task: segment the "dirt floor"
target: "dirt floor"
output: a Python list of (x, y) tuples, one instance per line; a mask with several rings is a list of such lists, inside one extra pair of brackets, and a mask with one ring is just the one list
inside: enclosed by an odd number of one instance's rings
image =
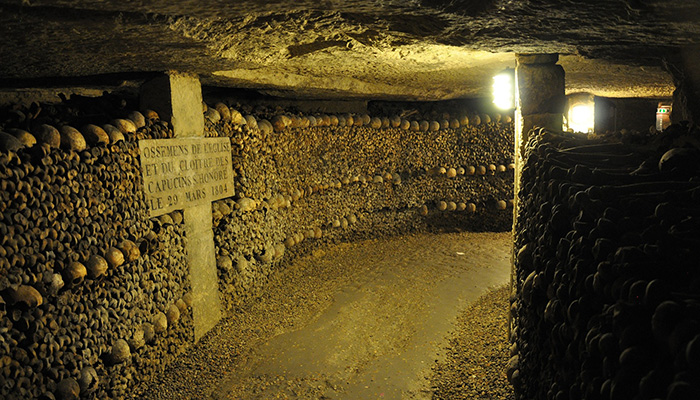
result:
[(512, 396), (503, 376), (508, 356), (506, 335), (507, 287), (510, 271), (511, 233), (455, 233), (437, 235), (421, 234), (339, 245), (298, 260), (291, 266), (277, 274), (262, 299), (249, 310), (236, 313), (222, 321), (212, 332), (169, 367), (159, 381), (134, 391), (134, 397), (157, 399), (414, 399), (482, 398), (508, 399)]

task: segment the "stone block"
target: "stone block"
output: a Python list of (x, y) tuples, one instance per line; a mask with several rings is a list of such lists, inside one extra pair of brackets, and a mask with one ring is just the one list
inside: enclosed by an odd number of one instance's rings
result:
[(195, 324), (195, 340), (198, 340), (212, 328), (221, 318), (221, 302), (220, 300), (213, 233), (211, 222), (211, 204), (204, 205), (185, 209), (185, 225), (188, 239), (187, 252), (192, 290), (192, 303), (193, 317)]
[(536, 65), (518, 65), (516, 69), (516, 73), (518, 88), (518, 104), (521, 110), (522, 115), (527, 115), (549, 113), (563, 113), (566, 105), (565, 88), (565, 74), (562, 67), (558, 65), (551, 65), (538, 64)]

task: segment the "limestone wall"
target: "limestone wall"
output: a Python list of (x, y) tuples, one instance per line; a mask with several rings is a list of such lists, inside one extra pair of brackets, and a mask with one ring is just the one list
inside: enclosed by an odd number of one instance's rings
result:
[[(173, 358), (194, 342), (189, 275), (184, 245), (187, 239), (180, 210), (149, 220), (142, 192), (137, 140), (173, 137), (172, 128), (152, 111), (132, 112), (133, 99), (105, 98), (74, 98), (58, 105), (36, 104), (0, 109), (0, 156), (0, 398), (136, 398)], [(280, 110), (240, 110), (255, 116), (245, 118), (222, 104), (204, 108), (207, 135), (231, 137), (236, 196), (211, 204), (222, 299), (230, 311), (251, 304), (265, 287), (266, 277), (298, 256), (331, 243), (420, 230), (507, 230), (511, 227), (512, 157), (512, 123), (490, 121), (486, 114), (449, 122), (424, 123), (399, 120), (396, 128), (388, 117), (360, 121), (362, 115), (342, 115), (337, 118), (344, 126), (319, 118), (304, 117)]]

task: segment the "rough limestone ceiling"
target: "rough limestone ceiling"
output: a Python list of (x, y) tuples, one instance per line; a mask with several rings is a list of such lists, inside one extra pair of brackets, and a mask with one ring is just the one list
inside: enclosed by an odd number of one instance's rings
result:
[(514, 64), (513, 52), (557, 52), (566, 54), (561, 61), (567, 71), (568, 91), (588, 91), (607, 96), (669, 96), (673, 87), (662, 67), (662, 59), (700, 45), (700, 3), (695, 1), (623, 0), (386, 0), (274, 1), (264, 0), (232, 1), (101, 0), (0, 0), (0, 73), (6, 86), (18, 79), (83, 76), (177, 69), (199, 73), (206, 84), (257, 89), (268, 93), (299, 97), (339, 97), (437, 99), (486, 95), (492, 73)]

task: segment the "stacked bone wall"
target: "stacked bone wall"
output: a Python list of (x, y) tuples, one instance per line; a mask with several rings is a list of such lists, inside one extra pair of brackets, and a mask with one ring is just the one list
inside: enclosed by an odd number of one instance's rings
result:
[(698, 267), (698, 202), (700, 198), (697, 129), (676, 124), (663, 133), (624, 141), (644, 144), (631, 145), (535, 131), (527, 147), (522, 175), (515, 240), (517, 278), (513, 300), (512, 355), (508, 375), (520, 399), (700, 399), (700, 275)]
[[(137, 139), (172, 137), (172, 131), (166, 123), (132, 116), (135, 121), (112, 121), (112, 117), (126, 117), (126, 112), (97, 116), (89, 112), (36, 104), (32, 107), (4, 110), (2, 131), (7, 131), (22, 139), (16, 142), (4, 135), (0, 155), (0, 311), (0, 399), (63, 398), (124, 398), (138, 381), (152, 378), (194, 338), (191, 310), (187, 307), (189, 279), (184, 249), (185, 239), (181, 216), (178, 212), (158, 220), (149, 220), (142, 192)], [(66, 125), (82, 130), (85, 123), (116, 126), (123, 128), (88, 139), (88, 143), (62, 143), (53, 128), (68, 132)], [(54, 145), (30, 142), (35, 138), (31, 132)]]
[[(138, 140), (173, 138), (172, 127), (151, 111), (130, 112), (134, 104), (109, 95), (96, 99), (75, 97), (60, 104), (30, 104), (0, 110), (0, 372), (0, 398), (136, 398), (170, 361), (194, 342), (189, 275), (185, 252), (186, 234), (179, 210), (150, 220), (142, 191)], [(212, 203), (212, 211), (221, 295), (229, 309), (252, 303), (264, 288), (268, 276), (294, 258), (333, 242), (357, 240), (420, 230), (509, 230), (511, 225), (512, 169), (512, 123), (491, 121), (485, 114), (450, 123), (415, 119), (397, 121), (408, 126), (390, 127), (389, 117), (350, 124), (351, 115), (332, 116), (331, 123), (310, 123), (310, 118), (279, 111), (256, 113), (245, 122), (220, 117), (227, 113), (220, 107), (204, 107), (207, 136), (231, 137), (236, 196)]]
[(244, 122), (245, 113), (218, 103), (207, 110), (207, 135), (231, 137), (236, 197), (213, 203), (216, 249), (222, 293), (229, 308), (242, 306), (254, 298), (264, 286), (266, 276), (279, 264), (328, 242), (349, 241), (415, 231), (450, 229), (505, 231), (512, 227), (512, 122), (492, 120), (489, 115), (453, 116), (449, 122), (447, 114), (441, 122), (378, 115), (371, 117), (365, 114), (315, 115), (260, 113)]

